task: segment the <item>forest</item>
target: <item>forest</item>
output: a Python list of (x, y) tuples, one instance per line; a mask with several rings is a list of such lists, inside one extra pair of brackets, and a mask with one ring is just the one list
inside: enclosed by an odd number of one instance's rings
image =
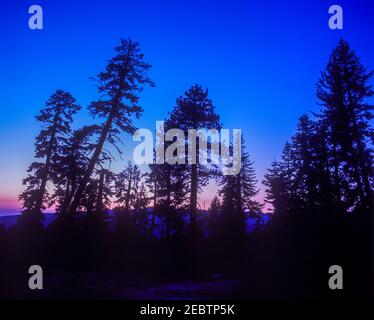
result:
[[(138, 282), (149, 284), (192, 280), (198, 282), (217, 276), (236, 281), (237, 285), (229, 292), (210, 292), (204, 298), (271, 299), (327, 299), (366, 298), (373, 295), (372, 253), (373, 173), (372, 155), (373, 133), (371, 125), (373, 107), (366, 101), (374, 94), (370, 83), (373, 73), (364, 66), (359, 57), (346, 41), (341, 40), (332, 51), (316, 85), (316, 94), (320, 112), (300, 115), (296, 131), (290, 140), (285, 142), (281, 157), (272, 163), (262, 181), (258, 180), (251, 157), (257, 150), (247, 150), (245, 140), (241, 139), (241, 167), (237, 175), (223, 175), (216, 165), (209, 163), (162, 164), (152, 163), (144, 171), (131, 161), (118, 173), (111, 169), (117, 155), (131, 154), (132, 150), (126, 149), (121, 139), (122, 134), (132, 135), (136, 129), (136, 120), (142, 116), (141, 95), (142, 90), (158, 90), (149, 75), (150, 66), (136, 41), (129, 38), (120, 40), (104, 70), (94, 78), (99, 98), (85, 107), (93, 119), (91, 124), (74, 129), (74, 116), (83, 108), (72, 94), (61, 89), (52, 93), (36, 117), (41, 129), (35, 140), (35, 160), (28, 168), (23, 181), (24, 191), (18, 196), (24, 207), (15, 227), (9, 228), (0, 225), (0, 298), (134, 298), (131, 294), (121, 295), (121, 290)], [(165, 119), (165, 129), (178, 128), (187, 135), (189, 129), (221, 129), (224, 121), (217, 112), (206, 88), (196, 83), (179, 96)], [(46, 276), (45, 289), (35, 293), (27, 288), (28, 267), (35, 264), (42, 266)], [(341, 265), (344, 271), (344, 290), (330, 290), (328, 286), (330, 265)], [(207, 211), (199, 206), (198, 196), (211, 180), (219, 187)], [(51, 224), (45, 225), (43, 212), (48, 208), (54, 208), (56, 216)], [(83, 277), (88, 274), (95, 274), (89, 285), (95, 289), (82, 289)], [(265, 204), (256, 200), (261, 182), (265, 189)], [(114, 285), (105, 285), (98, 278), (112, 278)], [(257, 222), (252, 230), (248, 231), (248, 219)], [(265, 206), (269, 208), (266, 223), (263, 219)]]

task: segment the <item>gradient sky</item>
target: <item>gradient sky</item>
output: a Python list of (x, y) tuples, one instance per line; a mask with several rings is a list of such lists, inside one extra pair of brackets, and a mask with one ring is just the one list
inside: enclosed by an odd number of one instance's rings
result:
[[(225, 128), (241, 128), (243, 132), (260, 181), (273, 159), (278, 157), (285, 142), (294, 133), (297, 121), (302, 113), (318, 110), (315, 95), (315, 84), (321, 71), (325, 66), (331, 51), (341, 37), (347, 40), (360, 56), (365, 65), (373, 69), (374, 2), (368, 0), (334, 1), (250, 1), (184, 1), (180, 0), (134, 1), (107, 0), (103, 1), (43, 1), (39, 0), (27, 1), (3, 1), (1, 12), (2, 17), (0, 63), (1, 72), (0, 83), (1, 96), (0, 119), (0, 210), (9, 212), (20, 206), (15, 200), (23, 188), (21, 182), (27, 167), (33, 159), (34, 139), (40, 128), (35, 117), (50, 94), (58, 88), (71, 92), (83, 107), (98, 96), (93, 83), (88, 78), (103, 70), (120, 38), (129, 36), (139, 42), (147, 60), (154, 65), (150, 74), (157, 87), (146, 89), (141, 96), (141, 103), (145, 110), (142, 118), (136, 122), (136, 126), (154, 130), (155, 121), (164, 119), (174, 105), (176, 97), (180, 95), (190, 86), (197, 83), (207, 87)], [(28, 7), (33, 4), (42, 5), (44, 13), (44, 30), (30, 30), (28, 26)], [(330, 30), (328, 26), (328, 7), (336, 3), (343, 7), (344, 30)], [(93, 122), (85, 109), (76, 118), (75, 127)], [(215, 186), (211, 186), (200, 198), (200, 204), (208, 206)], [(124, 152), (131, 155), (133, 146), (128, 136)], [(116, 172), (125, 165), (123, 159), (112, 166)]]

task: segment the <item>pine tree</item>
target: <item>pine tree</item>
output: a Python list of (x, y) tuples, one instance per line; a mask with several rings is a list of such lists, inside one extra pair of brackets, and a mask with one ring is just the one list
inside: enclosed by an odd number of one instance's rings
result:
[(103, 169), (98, 170), (97, 173), (99, 177), (98, 190), (97, 194), (96, 207), (96, 212), (98, 213), (102, 213), (109, 208), (112, 202), (111, 199), (114, 194), (114, 186), (115, 176), (113, 172), (111, 170), (102, 168)]
[(330, 161), (332, 168), (332, 176), (334, 188), (335, 199), (339, 207), (345, 210), (355, 208), (371, 209), (372, 187), (372, 150), (367, 145), (373, 137), (373, 132), (369, 122), (372, 118), (372, 107), (365, 102), (365, 98), (371, 97), (373, 93), (369, 81), (374, 72), (368, 72), (356, 54), (343, 39), (339, 43), (331, 55), (325, 71), (323, 71), (317, 85), (317, 96), (322, 107), (319, 116), (326, 125), (327, 135), (327, 140), (329, 147)]
[(209, 212), (207, 230), (208, 228), (208, 238), (213, 242), (218, 241), (220, 237), (220, 224), (221, 204), (220, 200), (218, 196), (215, 196), (212, 200), (210, 205)]
[(262, 204), (254, 199), (258, 194), (259, 190), (257, 186), (258, 180), (256, 179), (256, 175), (254, 167), (254, 162), (250, 160), (249, 152), (246, 152), (244, 139), (242, 137), (241, 146), (241, 169), (236, 176), (237, 182), (237, 189), (238, 191), (236, 195), (237, 211), (246, 211), (252, 214), (257, 214), (262, 208)]
[(120, 131), (131, 133), (135, 130), (133, 123), (132, 116), (139, 118), (142, 112), (142, 108), (138, 105), (139, 99), (138, 95), (146, 85), (154, 85), (152, 81), (147, 77), (147, 72), (152, 66), (144, 61), (144, 56), (140, 51), (139, 44), (129, 39), (125, 40), (121, 39), (120, 45), (115, 48), (117, 55), (109, 61), (105, 71), (98, 74), (98, 91), (103, 97), (99, 100), (91, 103), (89, 107), (91, 114), (105, 119), (96, 148), (81, 182), (74, 196), (72, 203), (69, 211), (76, 212), (89, 180), (100, 157), (105, 143), (110, 137), (114, 138)]
[(245, 227), (246, 221), (245, 221), (247, 214), (252, 215), (257, 215), (262, 208), (260, 203), (254, 199), (258, 192), (256, 174), (253, 165), (253, 161), (251, 161), (248, 153), (246, 152), (244, 139), (242, 138), (240, 142), (241, 144), (240, 171), (235, 175), (222, 175), (219, 181), (220, 188), (219, 193), (222, 197), (222, 204), (223, 216), (226, 221), (227, 225), (236, 225), (237, 230), (232, 228), (233, 232), (245, 234)]
[(296, 158), (295, 151), (293, 148), (291, 142), (287, 141), (283, 149), (281, 157), (281, 164), (283, 176), (285, 183), (286, 188), (285, 190), (285, 194), (287, 198), (288, 205), (287, 206), (287, 211), (290, 213), (294, 213), (298, 212), (297, 207), (299, 201), (297, 193), (296, 174)]
[(141, 233), (145, 234), (146, 233), (147, 223), (147, 208), (150, 201), (150, 198), (148, 197), (148, 193), (144, 182), (142, 181), (140, 184), (139, 188), (135, 191), (134, 208), (136, 223), (140, 232)]
[(72, 117), (80, 108), (75, 99), (70, 93), (58, 90), (47, 100), (45, 108), (41, 110), (40, 114), (36, 117), (38, 121), (42, 123), (43, 127), (40, 133), (36, 138), (35, 149), (35, 158), (44, 159), (43, 162), (33, 162), (28, 169), (28, 177), (23, 180), (23, 184), (27, 186), (25, 191), (20, 195), (20, 199), (23, 200), (23, 211), (25, 214), (32, 212), (39, 216), (42, 209), (45, 209), (49, 196), (47, 189), (47, 182), (53, 178), (55, 174), (53, 168), (58, 158), (58, 155), (67, 138), (71, 130), (70, 126), (73, 120)]
[(98, 198), (99, 180), (97, 177), (91, 177), (87, 185), (87, 187), (83, 197), (80, 202), (80, 207), (87, 215), (88, 216), (92, 216), (96, 211), (96, 202)]
[(56, 174), (54, 178), (55, 189), (53, 195), (53, 202), (56, 206), (56, 211), (63, 214), (65, 213), (70, 202), (77, 188), (83, 177), (84, 173), (88, 166), (90, 152), (94, 151), (95, 145), (92, 141), (92, 137), (100, 128), (96, 125), (91, 126), (86, 126), (74, 131), (64, 144), (60, 152), (54, 165), (54, 170)]
[(284, 175), (282, 168), (282, 164), (278, 161), (273, 161), (270, 167), (264, 177), (263, 183), (265, 187), (266, 197), (265, 202), (271, 205), (270, 209), (273, 215), (279, 216), (287, 213), (288, 207), (288, 198), (286, 190), (286, 185)]
[(300, 200), (297, 194), (297, 170), (296, 161), (297, 157), (293, 148), (290, 142), (286, 142), (281, 155), (281, 161), (272, 161), (271, 167), (265, 175), (263, 182), (266, 188), (265, 190), (267, 194), (266, 198), (266, 202), (272, 205), (273, 213), (278, 216), (282, 216), (296, 213), (300, 204)]
[(306, 114), (300, 117), (295, 135), (292, 138), (291, 148), (292, 148), (294, 167), (294, 181), (297, 205), (301, 210), (306, 208), (313, 209), (317, 200), (316, 193), (316, 178), (319, 173), (316, 172), (314, 166), (315, 157), (314, 152), (315, 154), (314, 148), (315, 124)]
[(327, 133), (326, 126), (324, 121), (318, 121), (316, 124), (315, 134), (312, 143), (313, 147), (314, 157), (315, 185), (316, 201), (314, 205), (317, 210), (322, 213), (328, 213), (330, 214), (335, 211), (337, 207), (337, 203), (334, 198), (333, 187), (331, 175), (330, 166), (329, 149), (327, 141)]
[(149, 166), (149, 170), (150, 171), (145, 174), (145, 182), (147, 186), (149, 191), (152, 195), (152, 204), (154, 209), (156, 209), (159, 195), (159, 187), (160, 183), (159, 178), (159, 174), (157, 170), (158, 166), (157, 164), (150, 164)]
[[(155, 164), (150, 166), (150, 171), (147, 182), (151, 184), (151, 189), (154, 196), (153, 200), (156, 206), (153, 210), (152, 214), (151, 231), (153, 232), (156, 213), (166, 225), (166, 237), (169, 238), (172, 231), (172, 221), (177, 221), (179, 217), (175, 217), (179, 214), (179, 210), (185, 210), (187, 206), (188, 194), (188, 185), (186, 185), (187, 177), (188, 173), (183, 166), (165, 163), (163, 164)], [(157, 193), (153, 193), (155, 189)]]
[(138, 190), (142, 177), (142, 175), (140, 171), (136, 165), (133, 165), (129, 160), (127, 167), (121, 172), (117, 175), (115, 185), (115, 189), (116, 203), (124, 209), (124, 213), (128, 215), (130, 207), (134, 208), (136, 200), (136, 194)]
[(148, 198), (148, 193), (146, 189), (145, 184), (146, 183), (142, 182), (141, 181), (140, 186), (136, 192), (135, 191), (134, 209), (137, 211), (144, 211), (147, 207), (150, 201), (149, 196)]
[[(184, 133), (187, 146), (188, 129), (218, 129), (221, 127), (220, 122), (220, 117), (216, 112), (212, 100), (208, 98), (208, 90), (204, 90), (200, 85), (196, 84), (187, 90), (184, 95), (179, 97), (176, 102), (176, 105), (171, 113), (167, 123), (167, 127), (181, 129)], [(193, 230), (196, 223), (197, 205), (198, 193), (202, 187), (206, 185), (211, 177), (213, 177), (213, 172), (209, 170), (208, 166), (200, 163), (195, 164), (185, 164), (180, 166), (190, 173), (185, 183), (189, 185), (189, 196), (190, 224)], [(199, 148), (199, 144), (197, 141), (196, 146), (196, 159), (199, 158), (198, 150)]]
[(154, 229), (155, 227), (158, 204), (160, 185), (160, 178), (159, 169), (158, 171), (159, 166), (158, 165), (154, 163), (149, 165), (149, 170), (150, 171), (145, 174), (145, 183), (147, 187), (149, 192), (152, 196), (151, 201), (152, 199), (152, 206), (153, 204), (152, 212), (151, 223), (149, 231), (150, 237), (153, 237)]

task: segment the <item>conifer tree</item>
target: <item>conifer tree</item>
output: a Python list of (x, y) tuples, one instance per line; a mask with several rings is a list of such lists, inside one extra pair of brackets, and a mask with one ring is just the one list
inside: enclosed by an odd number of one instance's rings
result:
[(207, 227), (208, 229), (208, 236), (211, 241), (217, 241), (220, 237), (220, 224), (221, 204), (220, 200), (218, 196), (216, 196), (212, 199), (209, 210), (208, 223)]
[[(116, 56), (109, 61), (105, 70), (98, 75), (98, 90), (102, 98), (90, 104), (89, 109), (92, 115), (105, 119), (101, 130), (99, 139), (87, 169), (81, 182), (74, 196), (72, 203), (70, 207), (70, 211), (75, 212), (85, 191), (88, 182), (98, 162), (104, 146), (105, 141), (113, 143), (113, 140), (120, 131), (130, 133), (134, 132), (133, 117), (139, 118), (142, 112), (142, 108), (138, 105), (139, 99), (139, 94), (146, 85), (154, 85), (147, 75), (151, 65), (144, 61), (144, 56), (140, 51), (139, 44), (130, 39), (121, 39), (120, 45), (115, 48)], [(109, 137), (112, 137), (112, 141), (109, 141)]]
[(94, 150), (95, 146), (92, 140), (92, 136), (99, 131), (99, 126), (95, 125), (90, 126), (85, 126), (72, 132), (71, 136), (67, 139), (58, 155), (54, 168), (56, 175), (54, 178), (55, 189), (53, 195), (53, 202), (56, 206), (56, 211), (60, 213), (65, 213), (70, 202), (77, 188), (83, 177), (85, 171), (88, 165), (90, 153)]
[[(208, 90), (204, 90), (200, 85), (196, 84), (187, 90), (184, 95), (179, 97), (176, 102), (176, 105), (170, 115), (167, 124), (170, 128), (174, 128), (181, 129), (184, 133), (186, 140), (186, 146), (188, 142), (188, 129), (218, 129), (221, 127), (219, 115), (216, 112), (212, 101), (208, 96)], [(197, 163), (181, 165), (189, 174), (185, 183), (189, 185), (189, 199), (190, 223), (193, 228), (196, 223), (197, 204), (198, 194), (202, 187), (207, 184), (210, 178), (213, 177), (213, 171), (209, 170), (208, 166), (200, 163), (198, 163), (199, 153), (198, 155), (199, 144), (197, 140), (196, 147), (196, 155)]]
[(134, 207), (136, 199), (136, 194), (138, 190), (140, 182), (141, 184), (142, 175), (140, 171), (136, 165), (133, 165), (129, 160), (127, 167), (121, 172), (117, 175), (115, 185), (115, 189), (116, 203), (124, 209), (124, 213), (127, 214), (129, 213), (129, 209)]
[(314, 169), (315, 159), (314, 143), (315, 141), (315, 124), (307, 115), (303, 115), (299, 120), (296, 132), (292, 139), (291, 145), (293, 156), (294, 170), (293, 177), (294, 175), (295, 195), (296, 193), (295, 200), (299, 209), (304, 209), (306, 208), (313, 209), (317, 200), (316, 195), (316, 179), (319, 173)]
[(325, 71), (323, 71), (317, 85), (317, 96), (322, 107), (319, 117), (326, 123), (327, 136), (334, 189), (335, 199), (339, 207), (345, 210), (355, 208), (370, 209), (372, 202), (372, 151), (367, 143), (372, 143), (373, 133), (369, 123), (373, 116), (372, 111), (373, 107), (366, 103), (365, 99), (374, 95), (369, 81), (374, 72), (369, 72), (360, 59), (344, 40), (341, 40), (333, 51), (331, 55)]
[(267, 194), (266, 198), (266, 202), (272, 204), (273, 213), (279, 216), (297, 212), (299, 201), (297, 194), (296, 171), (296, 158), (294, 150), (290, 142), (286, 142), (281, 155), (281, 161), (273, 161), (270, 168), (264, 177), (263, 183), (266, 188), (265, 190)]
[(278, 216), (287, 213), (288, 203), (288, 198), (286, 192), (286, 185), (284, 175), (282, 168), (282, 164), (278, 161), (273, 161), (270, 167), (264, 177), (263, 183), (265, 187), (266, 197), (265, 202), (271, 205), (270, 209), (273, 214)]
[(102, 213), (109, 208), (112, 202), (111, 198), (114, 194), (114, 186), (115, 176), (113, 172), (111, 170), (103, 168), (99, 170), (98, 169), (97, 174), (99, 177), (97, 197), (96, 204), (96, 212), (98, 213)]
[(151, 219), (151, 223), (149, 231), (150, 237), (154, 236), (153, 235), (156, 222), (156, 218), (160, 194), (160, 180), (159, 165), (158, 165), (154, 163), (149, 165), (149, 170), (150, 171), (145, 174), (145, 183), (151, 196), (151, 200), (153, 208), (152, 209), (151, 215), (152, 215)]
[(221, 188), (220, 192), (223, 198), (223, 206), (229, 210), (239, 213), (244, 213), (244, 211), (253, 213), (257, 213), (261, 210), (262, 206), (259, 202), (254, 199), (259, 191), (257, 184), (258, 180), (256, 178), (255, 170), (253, 166), (254, 163), (250, 159), (248, 152), (246, 152), (244, 140), (242, 137), (241, 142), (241, 147), (240, 170), (237, 175), (222, 175), (220, 181)]
[(19, 197), (23, 202), (23, 211), (25, 214), (32, 212), (39, 216), (42, 209), (45, 209), (49, 199), (49, 195), (47, 189), (47, 183), (56, 175), (53, 169), (62, 147), (65, 143), (71, 130), (71, 124), (73, 120), (73, 116), (80, 108), (75, 99), (70, 93), (58, 89), (47, 101), (45, 106), (36, 118), (42, 124), (43, 128), (36, 138), (35, 147), (35, 157), (43, 160), (38, 162), (33, 162), (28, 169), (28, 177), (23, 180), (23, 184), (27, 186), (25, 191)]

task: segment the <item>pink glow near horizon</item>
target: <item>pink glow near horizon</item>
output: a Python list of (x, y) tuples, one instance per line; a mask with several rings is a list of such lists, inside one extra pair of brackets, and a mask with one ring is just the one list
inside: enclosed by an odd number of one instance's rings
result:
[(17, 199), (19, 198), (7, 197), (0, 197), (0, 209), (20, 209), (22, 205), (21, 206), (21, 202)]
[[(22, 205), (18, 198), (6, 197), (0, 197), (0, 209), (4, 210), (8, 209), (9, 210), (14, 210), (21, 209)], [(210, 191), (213, 191), (211, 190), (204, 190), (206, 191), (202, 192), (198, 200), (199, 204), (202, 209), (209, 209), (210, 204), (216, 193)], [(261, 192), (260, 193), (256, 198), (256, 200), (262, 203), (264, 200), (265, 195)], [(264, 208), (264, 212), (269, 210), (269, 206), (267, 204)], [(48, 208), (47, 211), (53, 210), (55, 208)]]

